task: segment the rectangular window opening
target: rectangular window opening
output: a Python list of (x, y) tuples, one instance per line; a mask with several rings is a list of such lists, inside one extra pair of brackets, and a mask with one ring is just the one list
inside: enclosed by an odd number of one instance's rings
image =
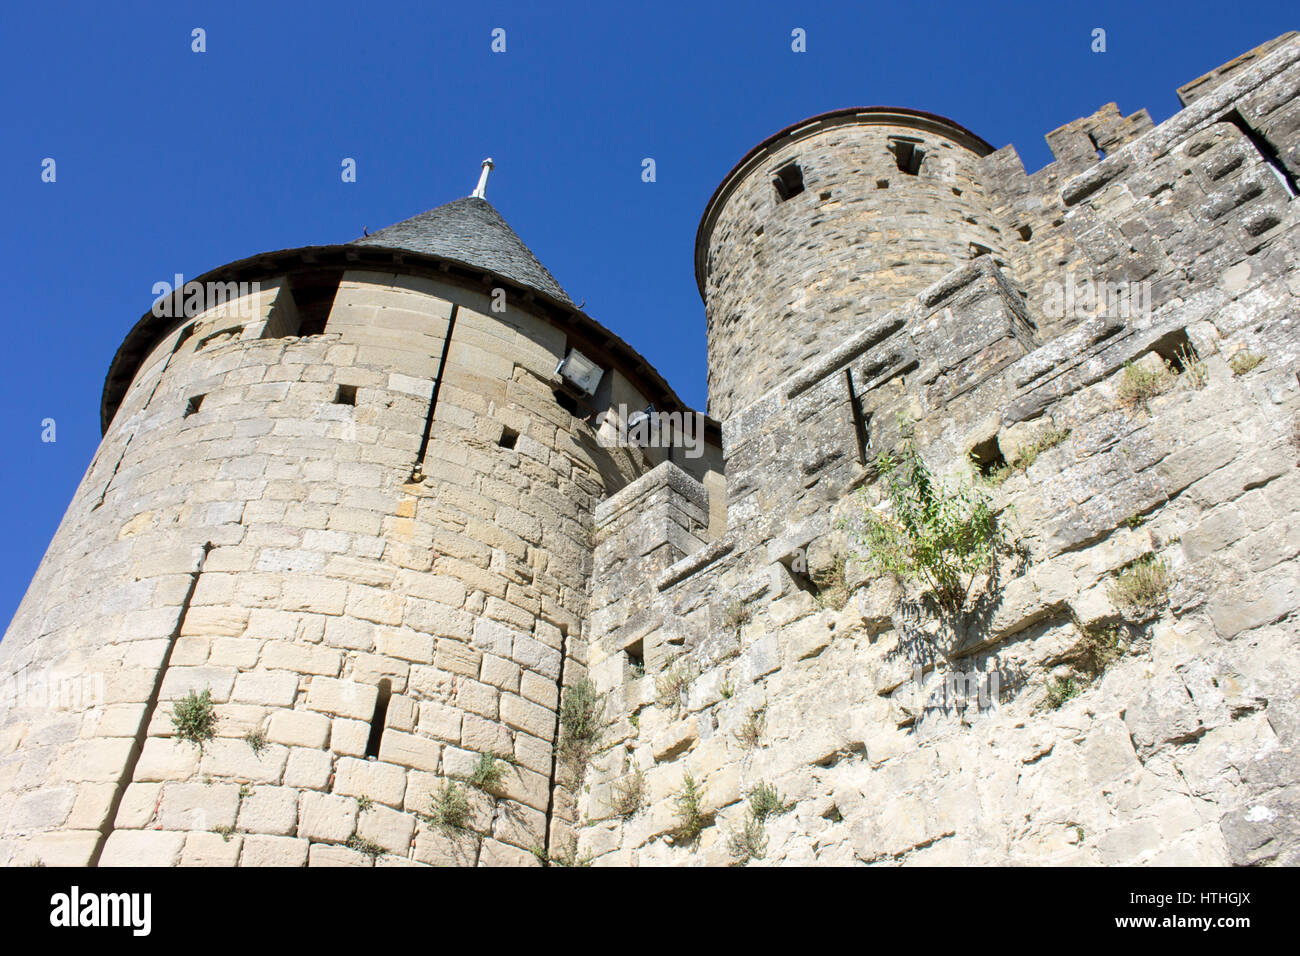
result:
[(919, 146), (920, 140), (900, 137), (890, 139), (889, 148), (894, 154), (897, 167), (904, 175), (918, 176), (926, 152)]
[(199, 394), (189, 398), (187, 404), (183, 417), (189, 417), (199, 412), (206, 394)]
[(772, 183), (780, 201), (785, 201), (803, 192), (805, 187), (801, 168), (795, 161), (784, 166), (775, 173)]
[(339, 385), (334, 402), (336, 404), (351, 406), (356, 406), (357, 386), (349, 385)]
[(295, 275), (290, 281), (290, 288), (299, 319), (296, 336), (323, 335), (342, 276), (342, 270), (333, 270)]
[(499, 446), (506, 449), (515, 449), (519, 436), (518, 432), (508, 427), (504, 427), (498, 442)]
[(996, 434), (988, 439), (974, 446), (971, 451), (969, 456), (974, 466), (982, 476), (989, 477), (1002, 468), (1006, 466), (1005, 456), (1000, 448)]
[(1176, 374), (1182, 374), (1188, 366), (1199, 362), (1199, 357), (1185, 330), (1176, 330), (1163, 336), (1154, 343), (1150, 351), (1158, 355), (1168, 368)]
[(625, 649), (624, 654), (632, 679), (640, 678), (645, 675), (644, 640), (639, 640)]

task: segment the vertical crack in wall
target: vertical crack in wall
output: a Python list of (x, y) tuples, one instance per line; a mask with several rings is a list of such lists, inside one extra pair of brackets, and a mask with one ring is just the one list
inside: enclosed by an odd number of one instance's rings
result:
[(555, 806), (555, 793), (557, 785), (558, 762), (562, 729), (562, 716), (567, 656), (567, 627), (561, 627), (560, 666), (557, 680), (558, 696), (553, 741), (543, 844), (545, 858), (550, 860), (552, 825)]
[(210, 541), (204, 543), (197, 566), (190, 574), (190, 582), (169, 640), (165, 656), (156, 673), (151, 693), (135, 735), (135, 741), (128, 756), (127, 765), (117, 783), (111, 803), (100, 829), (100, 834), (88, 864), (93, 867), (97, 866), (108, 838), (113, 831), (116, 817), (126, 790), (132, 782), (160, 698), (162, 685), (169, 667), (176, 642), (181, 633), (206, 560), (214, 545)]
[(441, 386), (444, 376), (448, 356), (459, 308), (459, 304), (452, 304), (436, 377), (434, 381), (421, 442), (412, 470), (411, 479), (415, 483), (423, 479), (422, 467), (427, 451), (431, 435), (431, 431)]

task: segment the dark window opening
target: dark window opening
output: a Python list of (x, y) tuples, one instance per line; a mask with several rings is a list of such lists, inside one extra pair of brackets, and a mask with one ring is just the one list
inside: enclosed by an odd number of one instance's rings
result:
[(557, 404), (571, 415), (576, 417), (580, 416), (580, 411), (577, 399), (573, 396), (555, 387), (552, 391)]
[(820, 200), (828, 200), (832, 197), (832, 193), (829, 189), (820, 193), (819, 196)]
[(370, 726), (370, 731), (365, 751), (365, 757), (370, 760), (378, 757), (389, 704), (391, 696), (391, 682), (386, 678), (379, 681), (378, 692), (374, 712)]
[(995, 435), (973, 447), (970, 453), (970, 459), (975, 467), (982, 476), (989, 477), (1002, 468), (1006, 467), (1006, 461)]
[(1087, 135), (1090, 142), (1099, 159), (1104, 160), (1106, 157), (1106, 152), (1102, 149), (1094, 135), (1090, 131)]
[(291, 280), (292, 297), (298, 313), (299, 320), (296, 335), (301, 336), (323, 334), (343, 273), (337, 270), (295, 275)]
[(180, 348), (194, 333), (195, 325), (192, 323), (181, 329), (175, 345), (173, 351), (174, 352)]
[(876, 179), (876, 187), (879, 189), (889, 189), (889, 179)]
[(515, 449), (518, 440), (519, 433), (513, 429), (505, 426), (498, 441), (499, 446), (506, 449)]
[(919, 147), (920, 140), (897, 138), (890, 141), (889, 147), (894, 154), (897, 167), (904, 174), (914, 176), (918, 175), (925, 156), (925, 150)]
[(336, 404), (352, 406), (356, 406), (357, 386), (349, 385), (339, 385), (334, 402)]
[(1239, 112), (1234, 109), (1224, 117), (1223, 121), (1230, 123), (1250, 142), (1265, 163), (1286, 188), (1290, 197), (1294, 197), (1300, 194), (1300, 189), (1295, 178), (1282, 162), (1278, 153), (1273, 144), (1263, 137), (1253, 128), (1247, 124)]
[(971, 242), (969, 245), (969, 257), (973, 259), (983, 255), (991, 254), (992, 251), (990, 247), (979, 243)]
[(1018, 234), (1021, 241), (1027, 242), (1032, 236), (1032, 229), (1027, 225), (1018, 228)]
[(952, 192), (954, 196), (960, 197), (962, 194), (962, 190), (956, 187), (952, 187)]
[(645, 675), (644, 644), (643, 640), (639, 640), (625, 649), (624, 653), (633, 679), (641, 677)]
[(201, 408), (205, 395), (201, 394), (189, 398), (183, 417), (189, 417), (197, 413)]
[(1182, 374), (1188, 366), (1199, 362), (1199, 357), (1185, 330), (1176, 330), (1163, 336), (1152, 345), (1151, 349), (1175, 374)]
[(803, 192), (805, 188), (801, 168), (797, 163), (789, 163), (776, 172), (772, 181), (780, 201), (785, 201)]

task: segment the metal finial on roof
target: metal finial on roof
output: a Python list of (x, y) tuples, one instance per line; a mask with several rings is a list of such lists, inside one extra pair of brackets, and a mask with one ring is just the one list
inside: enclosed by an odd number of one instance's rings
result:
[(490, 171), (494, 166), (493, 160), (489, 157), (483, 161), (481, 174), (477, 185), (473, 192), (470, 194), (470, 198), (474, 198), (485, 199), (485, 193), (487, 181)]

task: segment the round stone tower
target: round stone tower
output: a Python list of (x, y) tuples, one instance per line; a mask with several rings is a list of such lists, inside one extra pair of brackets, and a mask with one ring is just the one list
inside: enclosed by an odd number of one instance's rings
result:
[[(486, 200), (474, 194), (351, 243), (266, 253), (216, 269), (162, 299), (133, 328), (112, 363), (102, 398), (103, 440), (0, 647), (0, 864), (143, 864), (534, 863), (533, 848), (562, 848), (573, 809), (554, 754), (562, 688), (583, 676), (581, 647), (595, 503), (655, 465), (644, 450), (603, 446), (595, 429), (609, 407), (684, 409), (665, 382), (626, 344), (581, 312)], [(460, 828), (430, 823), (434, 795), (493, 756), (503, 778), (489, 793), (471, 788)], [(190, 691), (215, 703), (215, 736), (201, 746), (178, 738), (172, 719)]]
[(747, 405), (814, 356), (839, 344), (864, 320), (885, 314), (961, 263), (981, 253), (1002, 254), (1002, 242), (979, 179), (980, 159), (993, 149), (975, 134), (942, 117), (901, 108), (869, 107), (835, 111), (810, 118), (773, 135), (750, 151), (722, 181), (705, 209), (695, 240), (696, 278), (707, 312), (709, 415), (721, 420)]

